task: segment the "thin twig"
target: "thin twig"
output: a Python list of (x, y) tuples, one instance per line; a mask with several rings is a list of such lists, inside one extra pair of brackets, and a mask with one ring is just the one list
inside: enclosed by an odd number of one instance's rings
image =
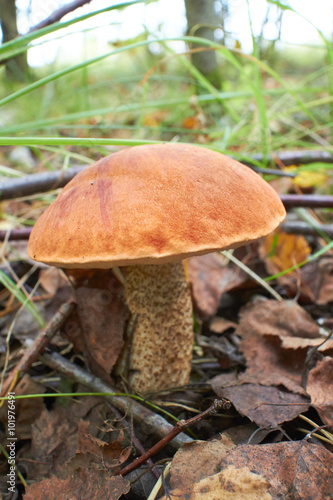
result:
[(21, 374), (26, 373), (31, 366), (38, 358), (41, 353), (45, 348), (64, 323), (73, 310), (75, 306), (73, 302), (67, 302), (61, 306), (57, 312), (48, 324), (38, 335), (30, 346), (28, 346), (24, 354), (13, 370), (9, 374), (4, 382), (1, 391), (1, 396), (4, 396), (12, 385), (13, 381), (20, 378)]
[[(151, 433), (159, 437), (163, 437), (173, 428), (164, 418), (145, 407), (137, 401), (132, 399), (121, 396), (118, 397), (110, 396), (106, 398), (117, 408), (125, 414), (131, 413), (135, 421), (137, 421)], [(92, 391), (106, 393), (117, 393), (116, 389), (105, 383), (100, 379), (82, 369), (56, 353), (45, 353), (40, 357), (44, 363), (51, 368), (69, 377), (91, 389)], [(177, 449), (187, 442), (192, 442), (193, 440), (182, 432), (172, 440), (171, 445)]]
[[(272, 154), (269, 158), (268, 156), (268, 161), (275, 163), (276, 158), (285, 166), (305, 164), (313, 163), (318, 162), (329, 163), (333, 163), (333, 155), (325, 151), (297, 150), (299, 151), (283, 151), (277, 154)], [(252, 156), (253, 159), (260, 162), (263, 160), (263, 155), (260, 153)]]
[(229, 401), (224, 399), (219, 400), (215, 400), (211, 406), (206, 410), (198, 415), (187, 420), (181, 420), (157, 443), (149, 450), (143, 455), (137, 458), (130, 464), (123, 468), (119, 473), (119, 475), (124, 476), (131, 472), (150, 458), (160, 451), (173, 439), (180, 433), (186, 429), (196, 424), (208, 416), (218, 412), (222, 409), (229, 409), (231, 405)]
[[(132, 427), (125, 417), (123, 416), (115, 406), (110, 403), (108, 403), (108, 405), (118, 420), (121, 420), (130, 437), (132, 442), (139, 453), (142, 455), (146, 453), (146, 451), (140, 441), (134, 433), (132, 428), (130, 433), (128, 429)], [(151, 471), (154, 475), (156, 479), (160, 479), (160, 474), (151, 459), (146, 460), (151, 468)]]
[(291, 208), (297, 207), (316, 208), (333, 208), (333, 196), (327, 195), (308, 195), (291, 194), (287, 195), (281, 195), (280, 198), (284, 205), (287, 210)]
[(317, 224), (316, 226), (312, 227), (304, 222), (297, 221), (299, 222), (288, 222), (281, 224), (281, 228), (284, 232), (292, 234), (301, 234), (305, 235), (318, 236), (319, 233), (325, 233), (328, 237), (333, 238), (333, 224)]
[(19, 241), (17, 240), (28, 240), (30, 236), (32, 229), (32, 227), (28, 227), (26, 228), (18, 229), (14, 229), (6, 231), (4, 230), (0, 230), (0, 241), (4, 241), (4, 240), (8, 241), (13, 240)]
[(35, 174), (31, 174), (20, 178), (11, 179), (10, 181), (0, 182), (0, 201), (29, 196), (38, 193), (47, 192), (64, 186), (78, 173), (85, 169), (87, 166), (76, 166), (65, 171), (63, 170), (51, 172), (44, 172)]
[(75, 0), (70, 3), (56, 10), (41, 22), (30, 28), (29, 33), (36, 31), (39, 29), (46, 27), (52, 24), (61, 20), (64, 16), (90, 2), (92, 0)]

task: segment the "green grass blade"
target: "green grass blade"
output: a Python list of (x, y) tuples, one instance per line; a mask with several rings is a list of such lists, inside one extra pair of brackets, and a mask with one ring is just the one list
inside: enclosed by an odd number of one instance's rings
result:
[(24, 307), (34, 318), (41, 328), (45, 328), (45, 322), (43, 318), (35, 306), (29, 300), (25, 295), (17, 286), (4, 272), (0, 270), (0, 281), (2, 285), (6, 287)]
[(140, 3), (146, 3), (151, 0), (134, 0), (114, 5), (89, 13), (79, 16), (74, 19), (68, 21), (53, 23), (53, 24), (9, 41), (3, 44), (0, 48), (0, 60), (7, 58), (14, 51), (25, 51), (29, 48), (28, 44), (35, 39), (42, 37), (60, 29), (65, 28), (74, 24), (80, 22), (97, 15), (105, 13), (109, 11), (123, 8)]

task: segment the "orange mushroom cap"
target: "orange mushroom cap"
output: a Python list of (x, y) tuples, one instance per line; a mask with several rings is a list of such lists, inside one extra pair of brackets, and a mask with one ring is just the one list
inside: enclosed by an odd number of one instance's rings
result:
[(285, 217), (285, 209), (276, 192), (253, 170), (222, 154), (196, 146), (183, 144), (162, 144), (132, 147), (102, 159), (74, 177), (65, 187), (36, 223), (29, 240), (28, 253), (31, 258), (55, 266), (71, 268), (104, 268), (142, 264), (158, 264), (182, 259), (187, 257), (240, 246), (255, 240), (273, 231)]

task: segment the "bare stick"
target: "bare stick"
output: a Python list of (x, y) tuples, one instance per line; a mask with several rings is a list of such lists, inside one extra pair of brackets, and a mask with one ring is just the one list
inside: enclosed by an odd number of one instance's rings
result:
[(85, 166), (80, 167), (74, 167), (64, 171), (46, 172), (35, 174), (33, 174), (19, 178), (12, 179), (8, 181), (0, 183), (0, 201), (29, 196), (38, 193), (45, 192), (65, 186), (74, 176), (85, 168)]
[(208, 409), (192, 418), (187, 420), (181, 420), (171, 429), (169, 433), (165, 436), (149, 450), (144, 454), (136, 459), (130, 464), (123, 468), (119, 473), (119, 475), (124, 476), (136, 469), (139, 466), (160, 451), (173, 439), (180, 433), (186, 429), (196, 424), (208, 416), (216, 413), (223, 408), (225, 410), (231, 407), (230, 401), (223, 399), (221, 400), (215, 400), (211, 406)]
[[(127, 429), (127, 431), (130, 437), (132, 442), (139, 453), (142, 455), (146, 453), (146, 451), (140, 441), (134, 433), (132, 428), (131, 433), (128, 429), (131, 427), (129, 422), (127, 420), (119, 411), (119, 410), (109, 403), (108, 404), (108, 405), (118, 420), (122, 420), (122, 422)], [(149, 466), (151, 467), (151, 471), (158, 480), (160, 476), (160, 474), (150, 458), (147, 461)]]
[(333, 196), (327, 195), (306, 195), (291, 194), (287, 195), (281, 195), (280, 197), (286, 209), (297, 207), (316, 208), (333, 208)]
[(90, 2), (92, 0), (75, 0), (70, 3), (56, 10), (50, 15), (42, 21), (31, 28), (30, 27), (29, 33), (33, 32), (50, 25), (62, 19), (65, 15)]
[[(325, 151), (298, 150), (296, 151), (283, 151), (279, 153), (271, 155), (268, 160), (276, 164), (275, 158), (279, 158), (277, 159), (286, 166), (294, 165), (307, 164), (317, 162), (329, 163), (333, 163), (333, 155)], [(259, 161), (259, 162), (263, 160), (263, 155), (259, 153), (252, 156), (253, 159)]]
[(57, 312), (48, 324), (38, 335), (35, 339), (32, 345), (27, 348), (24, 354), (13, 370), (9, 374), (4, 383), (1, 390), (1, 396), (5, 395), (11, 386), (14, 380), (18, 380), (22, 373), (26, 373), (33, 363), (38, 359), (40, 354), (45, 348), (64, 323), (73, 310), (76, 305), (72, 302), (67, 302), (61, 306)]
[[(28, 240), (32, 230), (32, 226), (27, 228), (18, 229), (14, 229), (10, 231), (8, 236), (8, 240)], [(6, 238), (8, 233), (9, 232), (4, 230), (0, 230), (0, 241), (4, 241)]]
[(314, 227), (310, 226), (304, 222), (287, 222), (282, 224), (281, 223), (281, 228), (284, 232), (294, 234), (301, 234), (305, 235), (318, 236), (320, 232), (325, 233), (328, 237), (333, 238), (333, 224), (319, 224)]
[[(161, 437), (170, 432), (173, 427), (161, 416), (146, 408), (136, 400), (122, 396), (104, 396), (117, 408), (124, 413), (131, 413), (135, 421), (139, 422), (141, 426), (146, 428), (149, 432)], [(48, 354), (45, 353), (41, 358), (44, 363), (51, 368), (60, 372), (91, 389), (92, 391), (106, 393), (118, 393), (116, 389), (105, 383), (100, 379), (89, 373), (56, 353)], [(185, 443), (194, 441), (183, 433), (181, 433), (172, 440), (171, 444), (177, 449)]]

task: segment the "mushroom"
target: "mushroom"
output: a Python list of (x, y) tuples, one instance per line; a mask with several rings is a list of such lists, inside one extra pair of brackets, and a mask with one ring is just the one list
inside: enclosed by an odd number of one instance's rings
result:
[(285, 217), (285, 210), (276, 192), (253, 170), (222, 154), (198, 146), (182, 144), (157, 144), (132, 147), (103, 158), (74, 177), (36, 222), (29, 241), (28, 254), (32, 259), (63, 268), (108, 268), (124, 266), (126, 301), (134, 319), (131, 339), (127, 356), (130, 387), (137, 392), (144, 393), (183, 385), (188, 383), (192, 358), (193, 330), (191, 297), (185, 278), (182, 260), (188, 257), (245, 245), (273, 231)]

